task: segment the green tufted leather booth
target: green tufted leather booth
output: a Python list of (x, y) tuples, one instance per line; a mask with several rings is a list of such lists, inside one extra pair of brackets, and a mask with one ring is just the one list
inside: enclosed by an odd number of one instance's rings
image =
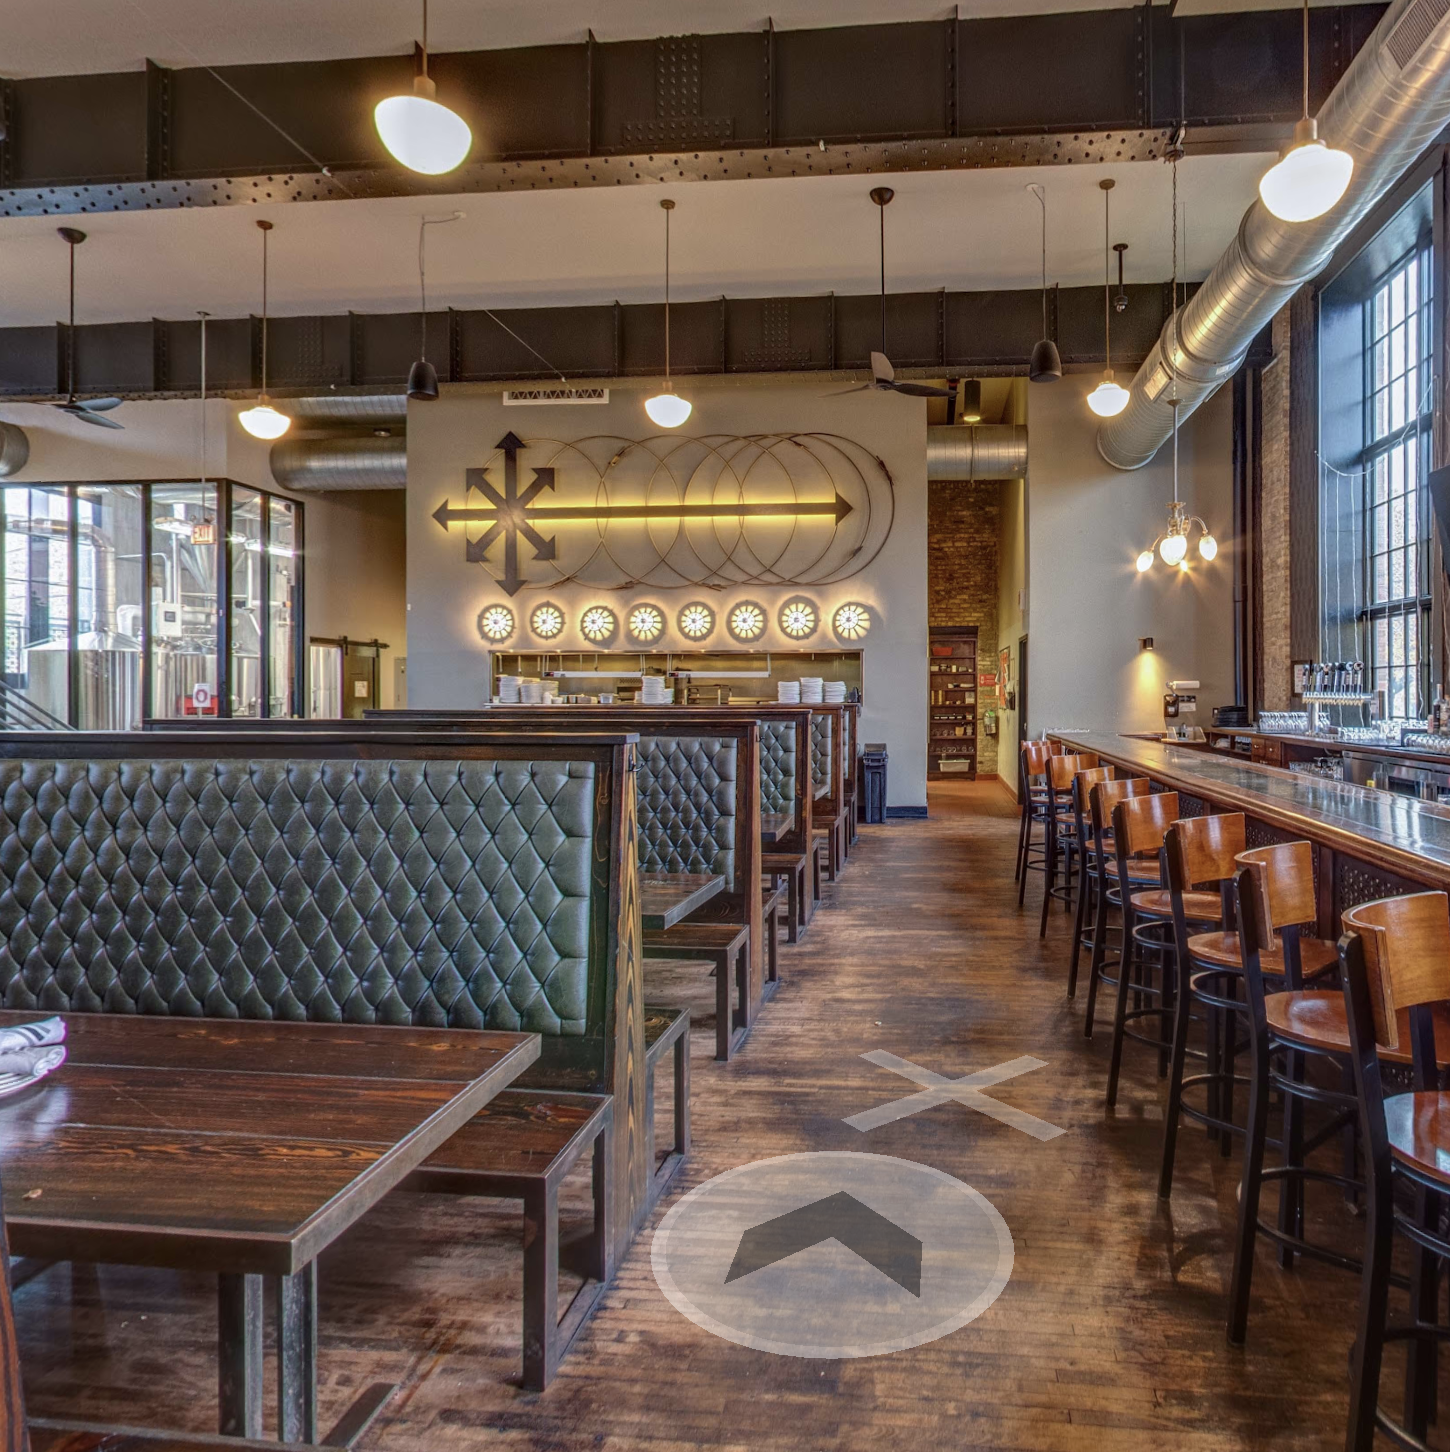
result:
[(816, 787), (830, 787), (832, 780), (833, 718), (829, 713), (813, 713), (811, 720), (812, 783)]
[(737, 833), (736, 799), (739, 764), (739, 741), (728, 736), (641, 736), (636, 779), (639, 832), (639, 865), (644, 871), (722, 874), (732, 885), (735, 880)]
[(523, 1030), (558, 1036), (583, 1035), (587, 1020), (594, 764), (587, 760), (384, 760), (208, 759), (188, 760), (0, 760), (0, 1002), (12, 1009), (139, 1012)]
[(759, 721), (760, 738), (762, 810), (773, 813), (792, 811), (795, 803), (797, 734), (794, 722), (788, 719), (765, 717)]

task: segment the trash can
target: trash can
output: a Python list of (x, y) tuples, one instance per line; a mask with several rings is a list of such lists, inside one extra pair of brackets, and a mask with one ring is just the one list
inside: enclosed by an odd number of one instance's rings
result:
[(886, 817), (888, 751), (885, 743), (868, 743), (863, 746), (858, 769), (858, 789), (862, 806), (862, 821), (866, 824), (884, 824)]

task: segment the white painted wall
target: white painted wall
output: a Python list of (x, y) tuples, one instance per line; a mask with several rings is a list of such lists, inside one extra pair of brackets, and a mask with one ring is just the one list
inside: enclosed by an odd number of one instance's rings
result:
[[(1224, 388), (1185, 423), (1180, 432), (1180, 495), (1209, 525), (1221, 545), (1215, 562), (1203, 564), (1191, 550), (1189, 572), (1170, 571), (1159, 561), (1144, 576), (1136, 573), (1135, 558), (1163, 527), (1172, 495), (1171, 446), (1165, 446), (1150, 464), (1135, 472), (1120, 472), (1102, 461), (1095, 448), (1095, 419), (1084, 403), (1088, 382), (1072, 377), (1028, 388), (1029, 462), (1029, 730), (1034, 735), (1051, 729), (1162, 730), (1162, 690), (1169, 679), (1200, 679), (1198, 724), (1211, 723), (1211, 707), (1233, 702), (1232, 395)], [(1140, 636), (1154, 637), (1154, 651), (1139, 652)]]
[[(1018, 642), (1027, 629), (1025, 604), (1027, 581), (1027, 488), (1024, 480), (1003, 481), (1001, 501), (998, 573), (998, 648), (1010, 651), (1010, 679), (1018, 689)], [(1017, 791), (1017, 737), (1020, 712), (1020, 695), (1013, 695), (1014, 707), (1001, 707), (998, 712), (998, 776), (1015, 798)], [(997, 669), (996, 663), (988, 662), (981, 669)]]
[[(869, 392), (833, 397), (820, 380), (770, 384), (692, 379), (685, 388), (696, 408), (685, 429), (695, 435), (811, 430), (840, 433), (875, 452), (896, 480), (895, 526), (879, 556), (862, 574), (840, 584), (804, 590), (827, 614), (845, 600), (858, 599), (875, 611), (875, 624), (863, 643), (864, 703), (861, 724), (862, 741), (886, 741), (890, 752), (889, 799), (891, 806), (925, 805), (926, 668), (926, 555), (925, 404), (921, 400)], [(486, 698), (489, 660), (475, 624), (484, 604), (507, 600), (485, 569), (465, 562), (463, 530), (444, 531), (431, 516), (444, 500), (462, 503), (465, 469), (486, 462), (499, 438), (511, 429), (524, 438), (576, 439), (604, 433), (635, 439), (658, 433), (642, 411), (646, 389), (615, 389), (608, 406), (504, 408), (496, 391), (449, 387), (438, 402), (410, 405), (408, 464), (408, 665), (410, 706), (476, 706)], [(608, 591), (563, 585), (548, 592), (575, 622), (587, 605), (602, 601), (621, 611), (636, 599), (655, 599), (671, 614), (688, 599), (685, 590)], [(774, 612), (793, 590), (748, 588), (706, 594), (723, 611), (736, 597), (758, 599), (773, 618), (765, 647), (793, 648), (775, 627)], [(688, 648), (671, 623), (662, 647)], [(717, 626), (711, 645), (722, 647), (723, 628)], [(834, 647), (834, 637), (823, 631), (817, 640)]]
[[(309, 635), (379, 638), (390, 645), (381, 669), (380, 704), (392, 706), (393, 674), (391, 659), (405, 648), (404, 518), (399, 491), (369, 495), (304, 495), (279, 488), (270, 473), (268, 444), (250, 437), (236, 421), (238, 403), (217, 397), (206, 404), (207, 473), (304, 501), (306, 508), (305, 570), (306, 626)], [(108, 431), (67, 418), (48, 405), (7, 403), (0, 410), (0, 419), (24, 427), (32, 448), (27, 466), (9, 482), (28, 483), (179, 479), (197, 478), (200, 472), (202, 411), (197, 400), (128, 401), (114, 416), (126, 427)]]

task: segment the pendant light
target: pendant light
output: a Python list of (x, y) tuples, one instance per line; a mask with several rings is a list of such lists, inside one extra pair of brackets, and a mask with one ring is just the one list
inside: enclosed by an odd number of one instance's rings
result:
[(262, 440), (276, 440), (290, 429), (291, 419), (271, 406), (267, 393), (268, 325), (268, 235), (275, 225), (269, 221), (260, 220), (255, 224), (262, 233), (261, 387), (257, 404), (239, 414), (239, 422), (250, 435)]
[(420, 355), (410, 368), (407, 389), (408, 398), (423, 401), (437, 400), (439, 393), (437, 370), (426, 358), (427, 297), (426, 290), (425, 244), (427, 226), (447, 223), (460, 220), (464, 213), (455, 211), (450, 216), (420, 219), (418, 242), (418, 263), (421, 311), (420, 322)]
[(1093, 413), (1100, 417), (1114, 417), (1124, 410), (1129, 400), (1129, 392), (1116, 382), (1111, 365), (1110, 346), (1110, 321), (1113, 308), (1111, 294), (1109, 198), (1115, 183), (1111, 178), (1101, 180), (1099, 185), (1103, 192), (1105, 209), (1104, 254), (1105, 275), (1104, 292), (1105, 324), (1105, 368), (1102, 381), (1088, 396), (1087, 402)]
[(1259, 190), (1263, 203), (1276, 218), (1288, 222), (1305, 222), (1325, 214), (1341, 200), (1351, 180), (1354, 162), (1350, 153), (1329, 146), (1318, 137), (1316, 120), (1309, 115), (1309, 0), (1303, 0), (1303, 116), (1296, 125), (1291, 146), (1261, 180)]
[[(1187, 506), (1179, 499), (1179, 399), (1177, 393), (1176, 354), (1176, 322), (1175, 340), (1168, 350), (1170, 374), (1168, 402), (1173, 410), (1172, 447), (1172, 474), (1173, 496), (1166, 530), (1136, 558), (1136, 568), (1144, 574), (1153, 566), (1154, 550), (1165, 565), (1186, 572), (1188, 568), (1189, 536), (1195, 523), (1201, 532), (1198, 544), (1199, 556), (1206, 562), (1212, 561), (1218, 553), (1218, 544), (1202, 518), (1188, 515)], [(1181, 145), (1175, 145), (1169, 154), (1172, 168), (1172, 307), (1175, 317), (1178, 304), (1178, 204), (1177, 165), (1182, 152)]]
[(963, 382), (961, 394), (960, 421), (965, 424), (979, 424), (982, 418), (981, 383), (980, 379), (968, 379)]
[(1034, 194), (1042, 209), (1042, 233), (1041, 246), (1042, 268), (1042, 299), (1043, 335), (1032, 351), (1029, 368), (1030, 382), (1056, 381), (1062, 377), (1062, 363), (1057, 345), (1048, 335), (1047, 244), (1047, 220), (1045, 190), (1040, 184), (1030, 184), (1026, 189)]
[(396, 160), (409, 169), (426, 175), (439, 175), (453, 170), (465, 160), (472, 146), (472, 131), (462, 118), (436, 100), (436, 84), (428, 74), (428, 23), (427, 0), (422, 0), (422, 43), (419, 49), (420, 69), (414, 79), (412, 93), (389, 97), (378, 103), (374, 111), (375, 126), (383, 143)]
[(652, 422), (663, 428), (675, 428), (685, 424), (692, 411), (692, 404), (674, 393), (670, 375), (670, 214), (676, 205), (672, 199), (662, 199), (659, 206), (665, 211), (665, 378), (662, 392), (646, 400), (645, 409)]

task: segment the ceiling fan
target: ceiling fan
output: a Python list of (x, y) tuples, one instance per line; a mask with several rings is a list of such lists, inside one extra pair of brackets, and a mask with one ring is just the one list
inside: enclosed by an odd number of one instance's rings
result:
[(58, 232), (69, 248), (69, 318), (66, 339), (67, 394), (66, 402), (54, 404), (59, 410), (96, 426), (119, 430), (125, 426), (104, 414), (120, 406), (123, 400), (115, 397), (78, 401), (75, 392), (75, 248), (86, 239), (87, 233), (71, 227), (59, 227)]
[(886, 353), (886, 299), (884, 217), (885, 207), (894, 198), (894, 190), (888, 187), (876, 187), (870, 193), (870, 198), (879, 207), (880, 219), (881, 294), (880, 299), (881, 349), (870, 354), (872, 381), (837, 391), (832, 396), (870, 390), (889, 391), (915, 397), (931, 397), (950, 398), (953, 390), (922, 383), (896, 381), (894, 368)]

